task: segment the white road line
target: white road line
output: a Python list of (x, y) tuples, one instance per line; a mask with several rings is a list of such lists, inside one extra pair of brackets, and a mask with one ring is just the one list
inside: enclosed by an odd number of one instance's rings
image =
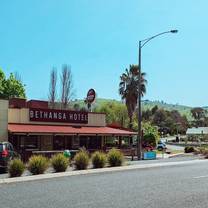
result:
[(204, 176), (199, 176), (193, 177), (194, 179), (207, 178), (208, 178), (208, 175), (202, 175)]

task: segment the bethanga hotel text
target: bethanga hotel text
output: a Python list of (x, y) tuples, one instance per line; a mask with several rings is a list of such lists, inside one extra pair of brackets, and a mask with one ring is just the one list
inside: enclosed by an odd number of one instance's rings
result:
[(40, 109), (30, 109), (29, 117), (31, 121), (36, 121), (55, 122), (60, 122), (79, 123), (87, 123), (88, 121), (88, 113), (86, 112), (69, 111), (57, 110), (52, 110), (46, 109), (48, 110)]

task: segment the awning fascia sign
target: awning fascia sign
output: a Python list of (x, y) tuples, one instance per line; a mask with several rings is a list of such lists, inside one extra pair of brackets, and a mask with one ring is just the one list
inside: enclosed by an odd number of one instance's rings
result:
[(87, 124), (88, 122), (88, 112), (72, 111), (64, 110), (46, 109), (30, 108), (29, 111), (29, 120), (35, 122), (53, 122), (68, 123), (72, 123)]

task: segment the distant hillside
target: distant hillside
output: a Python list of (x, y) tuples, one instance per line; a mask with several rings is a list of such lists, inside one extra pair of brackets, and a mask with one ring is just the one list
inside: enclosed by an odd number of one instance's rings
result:
[(190, 110), (192, 109), (192, 107), (176, 104), (169, 104), (162, 101), (152, 101), (147, 100), (143, 101), (143, 109), (150, 109), (156, 105), (160, 108), (162, 108), (166, 110), (173, 111), (171, 110), (176, 110), (182, 115), (186, 115), (189, 120), (192, 118)]
[[(173, 110), (177, 110), (182, 115), (186, 115), (189, 120), (191, 120), (192, 117), (190, 111), (192, 108), (188, 106), (185, 106), (177, 104), (169, 104), (162, 101), (157, 101), (143, 100), (142, 103), (142, 109), (144, 110), (151, 109), (155, 106), (157, 105), (159, 108), (163, 108), (163, 109), (171, 111)], [(95, 102), (93, 103), (93, 107), (96, 107), (104, 103), (113, 102), (117, 103), (121, 103), (122, 102), (117, 100), (111, 99), (109, 99), (97, 98)], [(72, 102), (72, 104), (73, 106), (76, 102), (81, 107), (85, 106), (84, 101), (82, 100), (76, 100)], [(208, 107), (203, 107), (207, 109), (208, 109)]]

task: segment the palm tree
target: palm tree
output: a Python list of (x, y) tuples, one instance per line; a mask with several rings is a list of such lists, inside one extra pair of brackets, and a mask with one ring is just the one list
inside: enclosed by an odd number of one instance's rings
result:
[[(123, 101), (125, 101), (126, 106), (127, 108), (129, 119), (129, 127), (132, 128), (132, 120), (134, 112), (135, 111), (138, 99), (139, 91), (139, 70), (138, 65), (130, 65), (129, 70), (127, 69), (125, 70), (127, 71), (120, 76), (119, 90), (119, 94), (120, 94)], [(147, 80), (145, 79), (146, 73), (142, 72), (144, 73), (141, 73), (141, 96), (145, 96), (144, 95), (146, 92), (146, 88)]]

